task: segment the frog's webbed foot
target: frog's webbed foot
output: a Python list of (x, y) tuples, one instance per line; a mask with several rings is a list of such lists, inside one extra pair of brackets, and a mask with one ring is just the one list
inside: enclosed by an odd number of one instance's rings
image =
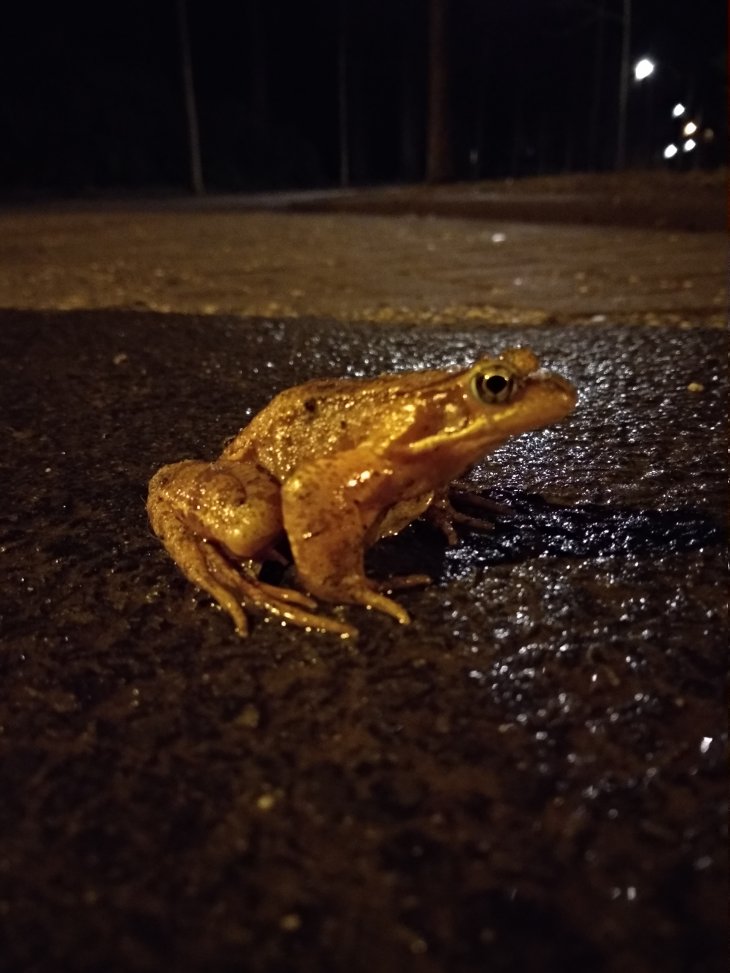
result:
[(457, 479), (450, 483), (448, 489), (449, 496), (467, 503), (471, 506), (496, 516), (506, 516), (513, 514), (513, 509), (508, 505), (485, 497), (474, 489), (474, 485), (471, 481), (464, 479)]
[[(243, 615), (241, 603), (251, 610), (264, 614), (271, 614), (290, 624), (340, 635), (344, 637), (354, 635), (356, 631), (352, 627), (312, 611), (316, 606), (316, 602), (304, 594), (295, 590), (273, 586), (259, 580), (256, 576), (257, 562), (237, 562), (231, 560), (210, 541), (201, 544), (208, 575), (203, 581), (197, 580), (198, 585), (208, 591), (232, 617), (240, 634), (247, 635), (247, 627), (241, 628), (237, 615)], [(223, 591), (227, 598), (223, 601), (215, 589)]]
[(316, 601), (303, 593), (293, 589), (274, 586), (256, 579), (255, 586), (260, 607), (280, 617), (289, 623), (304, 627), (339, 635), (343, 637), (349, 637), (357, 634), (354, 627), (313, 611), (317, 606)]
[(168, 522), (163, 540), (165, 545), (190, 581), (208, 593), (232, 619), (239, 635), (248, 635), (249, 627), (244, 607), (259, 614), (269, 613), (290, 624), (346, 636), (354, 635), (354, 631), (351, 627), (313, 612), (316, 605), (313, 599), (293, 589), (281, 588), (260, 581), (256, 575), (260, 565), (255, 560), (233, 560), (213, 542), (196, 537), (176, 518)]
[[(494, 529), (494, 515), (506, 515), (511, 512), (510, 508), (482, 496), (474, 491), (467, 481), (456, 480), (445, 491), (435, 496), (425, 514), (426, 519), (443, 533), (449, 545), (458, 544), (458, 536), (455, 529), (455, 524), (473, 529), (486, 531)], [(485, 512), (485, 516), (479, 517), (466, 514), (453, 505), (452, 498)]]

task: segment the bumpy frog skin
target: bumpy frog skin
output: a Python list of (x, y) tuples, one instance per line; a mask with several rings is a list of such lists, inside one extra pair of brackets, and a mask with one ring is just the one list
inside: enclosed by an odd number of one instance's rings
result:
[[(386, 375), (371, 379), (314, 380), (282, 392), (241, 430), (214, 463), (187, 460), (160, 468), (150, 482), (147, 508), (153, 529), (188, 579), (209, 593), (232, 618), (240, 635), (248, 634), (246, 609), (275, 615), (285, 622), (347, 636), (357, 633), (352, 626), (316, 613), (316, 598), (335, 603), (357, 603), (390, 615), (402, 623), (410, 622), (407, 612), (364, 575), (364, 552), (381, 537), (397, 533), (417, 517), (427, 513), (455, 543), (454, 523), (478, 524), (456, 511), (448, 502), (448, 485), (511, 436), (552, 424), (570, 413), (577, 393), (565, 379), (538, 371), (538, 360), (528, 348), (516, 348), (458, 371), (437, 370)], [(300, 583), (308, 594), (267, 584), (258, 578), (263, 561), (284, 559), (277, 547), (286, 537)], [(389, 580), (386, 590), (430, 581), (425, 575)]]

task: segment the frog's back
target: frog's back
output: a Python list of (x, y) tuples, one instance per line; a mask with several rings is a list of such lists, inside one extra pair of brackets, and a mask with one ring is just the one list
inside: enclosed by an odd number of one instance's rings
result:
[(309, 459), (354, 448), (370, 437), (397, 434), (400, 426), (405, 428), (411, 419), (404, 405), (438, 387), (445, 380), (452, 380), (454, 373), (438, 370), (378, 376), (372, 379), (316, 379), (281, 392), (244, 428), (225, 450), (224, 458), (235, 460), (252, 460), (264, 466), (278, 478), (283, 479), (296, 465)]

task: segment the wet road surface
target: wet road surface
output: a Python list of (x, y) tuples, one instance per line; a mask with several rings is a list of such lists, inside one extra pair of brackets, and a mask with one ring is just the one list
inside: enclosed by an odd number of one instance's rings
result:
[[(713, 328), (542, 327), (411, 329), (333, 323), (99, 312), (0, 313), (0, 402), (3, 427), (0, 589), (0, 970), (109, 971), (448, 971), (718, 971), (725, 968), (726, 881), (725, 549), (724, 334)], [(280, 389), (312, 377), (452, 365), (521, 341), (532, 346), (547, 366), (572, 378), (582, 394), (577, 410), (564, 424), (510, 442), (473, 473), (480, 490), (513, 509), (490, 533), (465, 532), (454, 549), (426, 525), (415, 525), (371, 554), (374, 575), (428, 570), (436, 583), (398, 596), (414, 618), (409, 628), (358, 608), (335, 609), (362, 630), (353, 643), (259, 620), (249, 640), (236, 639), (229, 619), (186, 583), (150, 532), (144, 509), (147, 480), (160, 464), (186, 457), (213, 458), (226, 440)]]

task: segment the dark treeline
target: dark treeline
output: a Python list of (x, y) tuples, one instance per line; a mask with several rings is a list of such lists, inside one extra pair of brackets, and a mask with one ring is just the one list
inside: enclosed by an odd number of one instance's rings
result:
[[(187, 0), (189, 55), (204, 185), (213, 190), (236, 190), (424, 180), (440, 150), (439, 178), (477, 178), (607, 169), (615, 164), (623, 0), (394, 0), (320, 0), (315, 4), (284, 0)], [(44, 188), (66, 191), (112, 188), (184, 187), (190, 182), (189, 113), (186, 109), (179, 1), (126, 0), (125, 4), (51, 4), (42, 13), (30, 4), (8, 15), (0, 40), (0, 189)], [(720, 0), (645, 0), (633, 3), (631, 56), (650, 53), (660, 64), (654, 80), (630, 87), (627, 114), (627, 164), (652, 164), (661, 159), (661, 147), (676, 136), (670, 106), (681, 99), (717, 137), (690, 161), (713, 165), (722, 161), (724, 104), (724, 9)], [(441, 113), (434, 122), (434, 84), (441, 94)], [(433, 23), (442, 23), (436, 44)]]

